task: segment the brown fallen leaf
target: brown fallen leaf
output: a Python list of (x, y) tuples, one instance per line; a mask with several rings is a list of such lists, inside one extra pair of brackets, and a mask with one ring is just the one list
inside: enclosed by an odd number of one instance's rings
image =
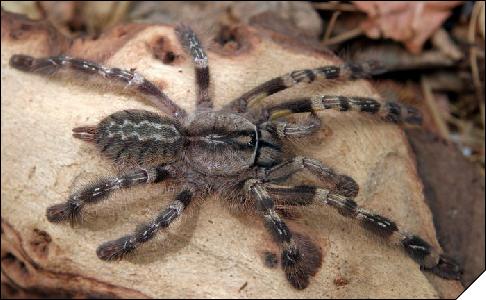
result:
[(367, 36), (377, 39), (381, 37), (390, 38), (402, 42), (411, 53), (420, 53), (423, 45), (428, 38), (432, 36), (441, 25), (450, 15), (453, 8), (459, 5), (463, 1), (451, 1), (437, 2), (429, 1), (407, 2), (353, 1), (353, 4), (359, 9), (368, 14), (368, 19), (364, 21), (361, 25)]

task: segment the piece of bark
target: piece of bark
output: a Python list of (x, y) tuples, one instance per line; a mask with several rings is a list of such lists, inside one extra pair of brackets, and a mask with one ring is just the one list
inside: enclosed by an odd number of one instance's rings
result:
[(434, 223), (437, 229), (439, 241), (447, 253), (456, 258), (464, 269), (463, 284), (467, 287), (484, 271), (485, 267), (485, 227), (484, 176), (477, 164), (468, 161), (457, 148), (431, 133), (408, 129), (407, 134), (417, 158), (418, 171), (424, 183), (424, 192), (428, 203), (434, 214)]
[[(301, 209), (302, 218), (289, 221), (289, 227), (305, 231), (322, 249), (323, 265), (305, 290), (299, 291), (292, 288), (278, 264), (269, 264), (277, 251), (261, 221), (251, 216), (232, 215), (215, 196), (188, 211), (186, 216), (126, 260), (108, 263), (98, 259), (95, 252), (98, 245), (132, 231), (137, 224), (147, 220), (170, 200), (175, 192), (164, 185), (139, 187), (116, 195), (102, 204), (86, 209), (86, 222), (73, 228), (66, 224), (52, 224), (45, 219), (45, 211), (48, 206), (65, 200), (72, 188), (87, 178), (114, 173), (111, 163), (101, 158), (93, 147), (71, 137), (71, 127), (96, 123), (110, 113), (129, 108), (157, 110), (136, 97), (88, 88), (75, 81), (56, 81), (12, 69), (7, 63), (11, 55), (18, 53), (40, 56), (62, 53), (98, 61), (108, 65), (129, 69), (133, 68), (158, 84), (172, 98), (186, 110), (193, 111), (195, 95), (193, 68), (178, 44), (172, 27), (155, 25), (126, 25), (117, 27), (93, 40), (66, 41), (48, 26), (2, 12), (2, 87), (1, 91), (2, 119), (2, 208), (2, 296), (10, 297), (17, 295), (85, 296), (208, 298), (225, 297), (293, 298), (348, 297), (400, 297), (413, 298), (454, 297), (463, 290), (459, 283), (421, 272), (418, 265), (399, 247), (391, 245), (326, 207), (316, 206)], [(420, 235), (438, 248), (430, 212), (425, 203), (422, 188), (404, 133), (400, 128), (354, 112), (346, 113), (328, 111), (321, 113), (324, 123), (323, 128), (312, 141), (300, 146), (301, 153), (321, 160), (339, 172), (352, 176), (361, 187), (356, 203), (395, 220), (400, 226)], [(276, 42), (268, 35), (244, 27), (243, 50), (232, 53), (218, 51), (220, 44), (210, 45), (208, 52), (214, 89), (216, 108), (265, 80), (292, 70), (339, 63), (338, 59), (326, 53), (304, 48), (281, 38)], [(273, 96), (268, 99), (279, 102), (293, 97), (325, 93), (379, 97), (368, 82), (362, 80), (334, 85), (319, 83), (299, 86)], [(172, 51), (176, 59), (165, 61), (153, 51)]]

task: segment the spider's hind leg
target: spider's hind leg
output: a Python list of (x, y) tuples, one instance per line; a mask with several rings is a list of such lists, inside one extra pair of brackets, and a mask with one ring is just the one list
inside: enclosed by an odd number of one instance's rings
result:
[(166, 228), (176, 219), (180, 216), (185, 208), (189, 205), (193, 198), (193, 190), (190, 188), (184, 188), (169, 205), (169, 206), (160, 212), (156, 218), (145, 224), (139, 225), (133, 233), (120, 238), (116, 240), (109, 241), (99, 246), (97, 250), (97, 255), (100, 259), (109, 260), (121, 259), (125, 255), (133, 251), (139, 246), (153, 238), (159, 230)]
[(46, 215), (47, 219), (51, 222), (57, 223), (62, 221), (69, 220), (72, 226), (79, 218), (83, 207), (87, 204), (95, 204), (107, 198), (113, 191), (124, 188), (129, 188), (140, 184), (157, 183), (173, 175), (167, 166), (158, 166), (158, 167), (147, 169), (140, 169), (133, 170), (119, 176), (115, 177), (102, 178), (93, 183), (84, 186), (73, 194), (71, 194), (66, 202), (53, 205), (47, 208)]

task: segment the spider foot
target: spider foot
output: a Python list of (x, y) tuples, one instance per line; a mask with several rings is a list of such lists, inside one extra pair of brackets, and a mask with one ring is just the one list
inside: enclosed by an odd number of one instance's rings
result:
[(66, 202), (64, 203), (56, 204), (49, 207), (46, 212), (46, 216), (49, 222), (58, 223), (66, 220), (70, 220), (72, 226), (75, 223), (79, 216), (80, 208), (81, 208), (79, 204), (74, 202)]
[(136, 247), (134, 239), (132, 236), (125, 236), (116, 240), (109, 241), (99, 246), (96, 252), (98, 257), (99, 258), (106, 261), (117, 260), (121, 259), (127, 254), (135, 249)]
[(316, 274), (322, 263), (322, 255), (321, 251), (308, 237), (298, 234), (294, 234), (295, 245), (283, 250), (281, 264), (286, 274), (287, 280), (291, 283), (293, 287), (300, 290), (304, 289), (308, 286), (310, 277), (314, 276)]
[(30, 71), (32, 66), (34, 62), (34, 58), (31, 56), (16, 54), (17, 55), (13, 55), (10, 59), (10, 66), (11, 66), (22, 71)]
[(453, 259), (444, 255), (440, 255), (437, 265), (431, 268), (422, 267), (423, 270), (428, 271), (435, 274), (440, 277), (447, 279), (458, 280), (461, 278), (463, 271), (458, 263)]
[(337, 193), (346, 197), (356, 197), (358, 193), (359, 189), (359, 187), (357, 183), (351, 177), (344, 175), (340, 175), (337, 177), (336, 190)]

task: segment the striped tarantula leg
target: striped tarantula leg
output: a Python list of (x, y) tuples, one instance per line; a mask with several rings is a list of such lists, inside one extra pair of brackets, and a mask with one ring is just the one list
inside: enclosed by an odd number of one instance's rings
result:
[(416, 108), (393, 102), (386, 102), (383, 104), (373, 99), (364, 97), (331, 96), (325, 95), (299, 99), (271, 106), (264, 109), (263, 115), (270, 119), (276, 119), (292, 113), (315, 112), (327, 109), (332, 109), (340, 111), (355, 111), (378, 115), (387, 121), (398, 123), (421, 124), (422, 120), (422, 116)]
[(85, 79), (91, 80), (98, 77), (102, 78), (112, 84), (122, 84), (123, 88), (127, 89), (131, 89), (141, 94), (162, 111), (176, 118), (184, 118), (187, 113), (175, 103), (153, 83), (144, 78), (142, 75), (134, 70), (125, 70), (117, 68), (110, 68), (102, 65), (95, 62), (63, 55), (40, 58), (36, 58), (27, 55), (15, 54), (10, 59), (10, 66), (19, 70), (26, 72), (30, 72), (48, 76), (63, 72), (69, 72), (79, 78), (79, 75), (86, 75)]
[(157, 166), (159, 167), (148, 169), (137, 169), (126, 173), (117, 177), (103, 178), (95, 182), (82, 187), (77, 191), (70, 195), (66, 202), (53, 205), (48, 208), (46, 212), (47, 219), (51, 222), (61, 222), (65, 220), (70, 220), (72, 226), (79, 217), (82, 209), (85, 204), (95, 204), (105, 199), (115, 190), (123, 188), (129, 188), (139, 184), (156, 183), (161, 181), (171, 176), (170, 169), (166, 166)]
[(337, 174), (335, 171), (321, 163), (320, 161), (314, 159), (298, 156), (290, 160), (282, 163), (274, 167), (267, 171), (267, 179), (274, 181), (283, 180), (297, 172), (305, 169), (309, 171), (314, 175), (323, 181), (331, 184), (334, 191), (339, 194), (349, 197), (353, 197), (357, 195), (359, 190), (358, 184), (349, 176)]
[(320, 118), (316, 114), (312, 112), (309, 117), (309, 118), (298, 124), (294, 123), (281, 122), (277, 121), (270, 121), (262, 123), (260, 127), (265, 129), (277, 135), (281, 138), (285, 138), (289, 139), (303, 137), (314, 133), (321, 128), (321, 122)]
[(261, 84), (232, 101), (222, 109), (224, 110), (242, 113), (246, 111), (248, 105), (252, 102), (256, 103), (260, 100), (273, 94), (294, 86), (300, 83), (310, 83), (318, 79), (331, 79), (350, 80), (364, 78), (368, 77), (372, 75), (382, 73), (384, 69), (375, 61), (371, 61), (360, 64), (354, 63), (349, 63), (341, 65), (331, 65), (313, 69), (296, 70), (279, 77), (274, 78)]
[(430, 244), (418, 236), (409, 233), (400, 229), (394, 222), (389, 219), (359, 207), (355, 201), (350, 198), (330, 192), (329, 190), (312, 186), (282, 186), (271, 184), (265, 184), (266, 191), (276, 199), (280, 205), (308, 205), (314, 203), (323, 203), (337, 210), (341, 215), (359, 220), (363, 227), (383, 237), (394, 240), (404, 248), (408, 255), (420, 264), (423, 269), (434, 273), (441, 277), (448, 279), (458, 279), (462, 271), (457, 263), (452, 259), (442, 254), (437, 253)]
[(156, 218), (145, 224), (139, 225), (136, 229), (134, 233), (120, 238), (116, 240), (109, 241), (99, 246), (97, 250), (97, 256), (103, 260), (112, 260), (119, 259), (136, 249), (137, 247), (153, 238), (159, 230), (166, 228), (178, 217), (182, 214), (183, 210), (189, 205), (193, 197), (193, 191), (189, 188), (185, 188), (176, 196), (175, 200), (170, 203), (168, 207), (161, 211)]
[(308, 238), (300, 234), (293, 234), (278, 214), (274, 208), (274, 203), (270, 196), (263, 186), (258, 180), (250, 179), (245, 184), (245, 188), (255, 200), (257, 211), (261, 213), (264, 219), (265, 224), (275, 241), (279, 243), (282, 249), (281, 258), (281, 263), (289, 282), (297, 289), (303, 289), (308, 286), (310, 277), (315, 275), (321, 265), (322, 259), (321, 253), (318, 247)]
[(176, 34), (181, 44), (187, 53), (191, 55), (195, 69), (195, 73), (197, 93), (196, 106), (196, 111), (200, 111), (211, 110), (213, 106), (213, 102), (209, 94), (210, 76), (208, 64), (208, 59), (200, 41), (192, 29), (186, 25), (178, 25), (175, 29)]

